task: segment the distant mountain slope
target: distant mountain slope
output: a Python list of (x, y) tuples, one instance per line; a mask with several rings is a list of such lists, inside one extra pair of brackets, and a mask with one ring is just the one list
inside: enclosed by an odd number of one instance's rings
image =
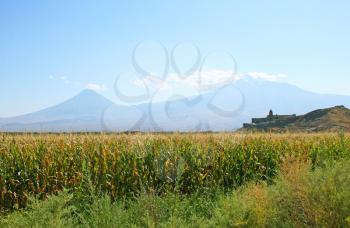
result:
[[(241, 128), (242, 124), (250, 121), (251, 118), (265, 115), (267, 110), (272, 109), (278, 113), (289, 113), (302, 114), (312, 110), (340, 105), (345, 105), (350, 107), (350, 96), (335, 95), (327, 94), (320, 94), (307, 91), (286, 83), (276, 82), (246, 77), (232, 84), (216, 90), (201, 95), (201, 96), (178, 100), (170, 102), (160, 102), (152, 105), (152, 117), (161, 130), (167, 130), (194, 131), (198, 129), (203, 130), (221, 131), (226, 130), (235, 130)], [(150, 122), (146, 121), (141, 129), (152, 129), (155, 125)], [(146, 110), (148, 106), (142, 108)]]
[(323, 109), (319, 109), (308, 113), (304, 115), (296, 116), (276, 116), (268, 117), (264, 119), (262, 118), (255, 120), (256, 123), (249, 124), (245, 124), (243, 129), (247, 130), (282, 131), (288, 130), (289, 131), (306, 131), (310, 132), (329, 131), (338, 131), (342, 130), (346, 131), (350, 131), (350, 109), (348, 109), (344, 106), (335, 106), (335, 107)]
[(112, 102), (102, 96), (91, 90), (85, 90), (72, 98), (62, 103), (46, 109), (32, 113), (11, 118), (0, 119), (0, 130), (7, 131), (85, 131), (83, 130), (92, 131), (101, 130), (101, 117), (105, 109), (112, 105)]
[(6, 122), (15, 122), (28, 123), (46, 121), (54, 121), (64, 119), (70, 119), (83, 116), (90, 117), (94, 117), (99, 116), (104, 109), (113, 103), (107, 99), (102, 96), (91, 90), (85, 90), (80, 93), (72, 98), (64, 102), (49, 108), (43, 110), (28, 114), (6, 119), (5, 118)]
[(294, 113), (299, 115), (312, 110), (340, 105), (350, 106), (350, 96), (346, 96), (329, 94), (321, 94), (315, 93), (301, 89), (299, 87), (285, 83), (247, 78), (244, 80), (239, 80), (234, 86), (242, 91), (245, 97), (246, 101), (245, 111), (255, 115), (251, 117), (254, 117), (265, 114), (267, 110), (272, 109), (278, 113)]
[(267, 110), (272, 109), (278, 113), (294, 113), (299, 115), (312, 110), (340, 105), (350, 106), (350, 96), (319, 94), (307, 91), (289, 84), (246, 77), (222, 88), (210, 91), (198, 96), (162, 102), (147, 103), (138, 105), (124, 106), (118, 105), (91, 90), (86, 90), (69, 100), (49, 108), (36, 112), (11, 118), (0, 119), (0, 131), (130, 131), (215, 131), (231, 131), (241, 128), (242, 124), (257, 116), (264, 116)]

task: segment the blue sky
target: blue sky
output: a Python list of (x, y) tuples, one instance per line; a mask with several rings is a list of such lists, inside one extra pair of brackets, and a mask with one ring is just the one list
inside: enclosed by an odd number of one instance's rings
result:
[[(327, 1), (303, 0), (277, 1), (267, 0), (231, 1), (188, 0), (168, 1), (77, 1), (26, 1), (12, 0), (0, 2), (0, 117), (12, 116), (37, 110), (60, 102), (71, 97), (87, 87), (94, 89), (112, 100), (116, 100), (113, 87), (116, 76), (123, 75), (119, 88), (126, 93), (138, 93), (140, 88), (133, 82), (137, 81), (131, 59), (133, 51), (138, 43), (142, 44), (137, 53), (137, 63), (147, 66), (150, 72), (159, 74), (164, 66), (164, 54), (160, 42), (169, 51), (179, 43), (183, 43), (177, 55), (178, 64), (185, 67), (195, 62), (193, 43), (198, 48), (203, 56), (220, 51), (229, 53), (236, 59), (238, 75), (252, 72), (273, 77), (283, 75), (279, 80), (294, 84), (302, 88), (321, 93), (350, 94), (350, 66), (350, 28), (350, 2), (345, 0)], [(229, 70), (230, 65), (223, 54), (220, 58), (213, 58), (205, 64), (208, 72), (213, 72)]]

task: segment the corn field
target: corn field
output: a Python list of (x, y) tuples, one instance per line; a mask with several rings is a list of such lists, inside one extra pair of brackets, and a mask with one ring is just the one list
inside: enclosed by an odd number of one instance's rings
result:
[(272, 183), (279, 170), (279, 166), (288, 155), (310, 162), (314, 166), (319, 166), (326, 160), (332, 159), (336, 160), (350, 155), (350, 136), (342, 134), (254, 134), (212, 133), (182, 134), (178, 133), (166, 134), (143, 134), (0, 134), (0, 209), (5, 210), (25, 207), (28, 202), (28, 197), (33, 195), (43, 198), (66, 189), (72, 191), (85, 188), (87, 181), (100, 192), (107, 193), (114, 199), (136, 196), (143, 192), (150, 192), (160, 195), (169, 191), (181, 194), (187, 194), (212, 188), (233, 189), (250, 181), (264, 181)]

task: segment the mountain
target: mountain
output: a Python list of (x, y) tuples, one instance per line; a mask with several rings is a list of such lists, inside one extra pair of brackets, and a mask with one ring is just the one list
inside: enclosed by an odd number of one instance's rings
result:
[(312, 110), (325, 108), (340, 105), (350, 106), (350, 96), (312, 93), (289, 84), (246, 77), (229, 85), (191, 97), (173, 98), (163, 102), (153, 102), (136, 105), (124, 106), (115, 104), (102, 96), (90, 90), (86, 90), (69, 100), (55, 106), (36, 112), (16, 117), (0, 119), (0, 131), (222, 131), (226, 130), (231, 131), (241, 128), (242, 124), (249, 121), (253, 117), (265, 115), (268, 110), (272, 109), (278, 113), (294, 113), (299, 115)]
[(256, 118), (252, 119), (253, 124), (244, 124), (243, 130), (284, 131), (305, 131), (310, 132), (333, 131), (350, 131), (350, 109), (348, 109), (344, 106), (335, 106), (335, 107), (323, 109), (319, 109), (300, 116), (292, 115), (288, 115), (280, 116), (271, 114), (265, 118)]
[[(350, 96), (346, 96), (327, 94), (320, 94), (307, 91), (286, 83), (276, 82), (246, 77), (231, 84), (195, 97), (193, 97), (152, 104), (150, 109), (152, 115), (153, 123), (145, 121), (142, 129), (146, 130), (155, 126), (160, 130), (167, 130), (194, 131), (198, 130), (207, 131), (207, 130), (218, 131), (233, 130), (241, 128), (242, 124), (249, 121), (252, 117), (265, 115), (268, 110), (272, 109), (278, 113), (289, 113), (302, 114), (312, 110), (340, 105), (345, 105), (350, 107)], [(143, 108), (147, 111), (147, 106)]]
[(113, 104), (112, 102), (102, 96), (91, 90), (85, 90), (72, 98), (62, 103), (46, 109), (36, 112), (11, 118), (1, 119), (0, 122), (0, 130), (5, 131), (86, 131), (102, 130), (100, 121), (103, 111)]

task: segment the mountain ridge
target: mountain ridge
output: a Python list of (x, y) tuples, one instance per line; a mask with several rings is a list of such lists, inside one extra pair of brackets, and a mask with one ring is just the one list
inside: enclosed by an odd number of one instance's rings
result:
[(318, 94), (301, 89), (296, 86), (285, 83), (262, 80), (248, 79), (250, 80), (239, 80), (229, 85), (196, 96), (161, 102), (154, 102), (128, 106), (116, 104), (96, 92), (89, 90), (85, 90), (70, 99), (48, 108), (31, 113), (14, 117), (0, 119), (0, 131), (38, 131), (42, 132), (71, 131), (230, 131), (240, 129), (243, 123), (248, 122), (252, 117), (265, 115), (266, 110), (271, 109), (275, 110), (279, 113), (291, 113), (302, 114), (312, 110), (334, 106), (340, 104), (350, 107), (350, 96)]
[(7, 131), (60, 131), (93, 130), (91, 131), (100, 130), (98, 123), (102, 114), (105, 109), (114, 104), (114, 103), (101, 95), (91, 90), (86, 89), (69, 99), (53, 106), (34, 112), (13, 117), (0, 119), (0, 130)]
[[(12, 117), (4, 118), (0, 118), (0, 120), (11, 120), (22, 119), (23, 123), (23, 118), (30, 117), (34, 115), (40, 115), (44, 116), (51, 112), (55, 112), (54, 115), (63, 114), (69, 116), (69, 115), (78, 113), (80, 114), (86, 111), (86, 108), (89, 108), (89, 112), (92, 106), (99, 107), (105, 107), (114, 103), (101, 95), (89, 89), (85, 89), (73, 97), (55, 105), (33, 112)], [(90, 104), (85, 104), (80, 100), (88, 100)], [(32, 118), (29, 122), (33, 122)]]

